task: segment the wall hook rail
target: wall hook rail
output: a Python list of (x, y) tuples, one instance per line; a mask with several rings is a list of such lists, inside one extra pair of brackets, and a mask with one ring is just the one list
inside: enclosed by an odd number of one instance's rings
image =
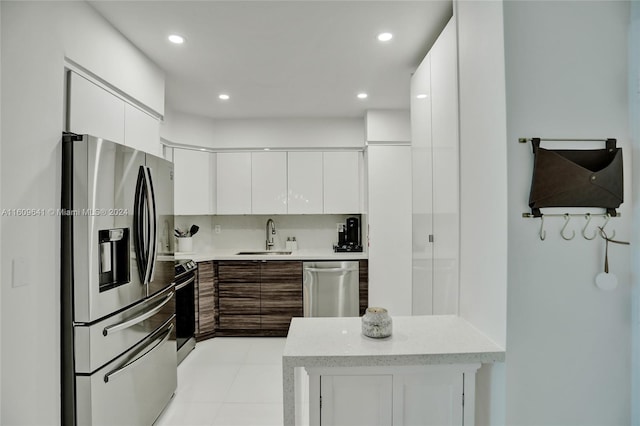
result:
[(544, 241), (546, 237), (546, 231), (544, 231), (544, 216), (542, 216), (540, 217), (541, 221), (539, 233), (540, 240)]
[(575, 230), (572, 230), (572, 233), (570, 237), (569, 237), (565, 235), (565, 231), (570, 221), (571, 217), (568, 213), (564, 215), (565, 223), (560, 232), (561, 235), (563, 239), (568, 240), (572, 240), (575, 236)]
[[(609, 221), (613, 216), (608, 213), (597, 214), (591, 213), (587, 213), (573, 214), (569, 213), (559, 214), (540, 214), (536, 215), (526, 212), (521, 214), (523, 218), (539, 218), (541, 221), (539, 231), (539, 237), (542, 242), (546, 239), (546, 230), (544, 229), (545, 223), (544, 224), (545, 217), (562, 217), (565, 221), (560, 232), (562, 238), (566, 240), (570, 240), (574, 239), (576, 233), (575, 230), (571, 230), (571, 234), (568, 233), (569, 222), (572, 217), (579, 217), (583, 218), (587, 221), (581, 231), (582, 236), (587, 240), (593, 240), (598, 236), (598, 231), (594, 230), (591, 236), (588, 235), (588, 229), (593, 217), (601, 217), (605, 219), (604, 223), (596, 228), (600, 229), (604, 229), (607, 225)], [(615, 229), (611, 234), (610, 238), (615, 238)], [(621, 217), (621, 213), (617, 212), (615, 217)]]
[(582, 235), (585, 239), (590, 240), (591, 240), (595, 239), (597, 235), (597, 231), (595, 229), (592, 237), (587, 236), (586, 232), (592, 218), (590, 213), (585, 213), (585, 218), (587, 221), (585, 225), (582, 230)]
[[(607, 213), (606, 218), (604, 223), (600, 228), (599, 226), (601, 234), (602, 233), (604, 233), (604, 229), (608, 223), (611, 218), (611, 215)], [(615, 238), (615, 231), (614, 229), (610, 237), (608, 238)]]

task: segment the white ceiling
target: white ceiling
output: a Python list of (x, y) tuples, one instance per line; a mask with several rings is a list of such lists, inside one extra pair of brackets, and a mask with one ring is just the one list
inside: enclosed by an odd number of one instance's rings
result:
[[(367, 109), (390, 108), (408, 108), (410, 77), (452, 14), (452, 0), (376, 1), (238, 1), (90, 1), (97, 11), (166, 72), (166, 105), (168, 109), (218, 118), (293, 117), (362, 117)], [(183, 45), (173, 45), (166, 39), (170, 33), (179, 33), (187, 39)], [(380, 43), (377, 34), (385, 30), (395, 35), (389, 43)], [(232, 98), (226, 102), (218, 99), (219, 93), (228, 93)], [(355, 98), (360, 91), (370, 95), (365, 101)]]

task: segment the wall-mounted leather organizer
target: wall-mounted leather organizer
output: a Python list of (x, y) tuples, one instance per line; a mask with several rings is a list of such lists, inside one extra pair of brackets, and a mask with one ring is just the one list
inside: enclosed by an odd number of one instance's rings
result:
[(540, 148), (540, 138), (533, 138), (534, 166), (529, 201), (529, 205), (533, 215), (537, 217), (541, 216), (540, 208), (551, 207), (592, 207), (605, 208), (611, 216), (616, 216), (616, 209), (623, 201), (623, 164), (622, 149), (616, 147), (616, 139), (607, 139), (605, 149), (587, 150), (555, 150)]

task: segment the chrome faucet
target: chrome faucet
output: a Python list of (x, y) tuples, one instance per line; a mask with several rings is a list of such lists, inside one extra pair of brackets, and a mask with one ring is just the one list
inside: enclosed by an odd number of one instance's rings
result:
[(274, 237), (276, 234), (276, 230), (274, 221), (270, 218), (269, 218), (266, 224), (266, 249), (267, 251), (272, 250), (273, 246), (275, 245), (274, 241)]

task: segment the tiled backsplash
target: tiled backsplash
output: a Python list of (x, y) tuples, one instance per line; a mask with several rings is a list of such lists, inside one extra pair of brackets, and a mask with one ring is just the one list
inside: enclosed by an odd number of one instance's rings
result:
[[(218, 215), (208, 216), (175, 216), (175, 227), (184, 230), (189, 229), (194, 224), (199, 226), (199, 231), (193, 238), (193, 250), (197, 252), (225, 249), (252, 250), (264, 250), (266, 242), (266, 223), (269, 218), (274, 220), (277, 233), (275, 237), (275, 250), (283, 250), (288, 237), (295, 237), (298, 244), (298, 249), (330, 249), (337, 241), (337, 223), (344, 224), (347, 218), (354, 215)], [(361, 221), (363, 245), (366, 245), (366, 226)], [(219, 232), (215, 231), (219, 226)]]

